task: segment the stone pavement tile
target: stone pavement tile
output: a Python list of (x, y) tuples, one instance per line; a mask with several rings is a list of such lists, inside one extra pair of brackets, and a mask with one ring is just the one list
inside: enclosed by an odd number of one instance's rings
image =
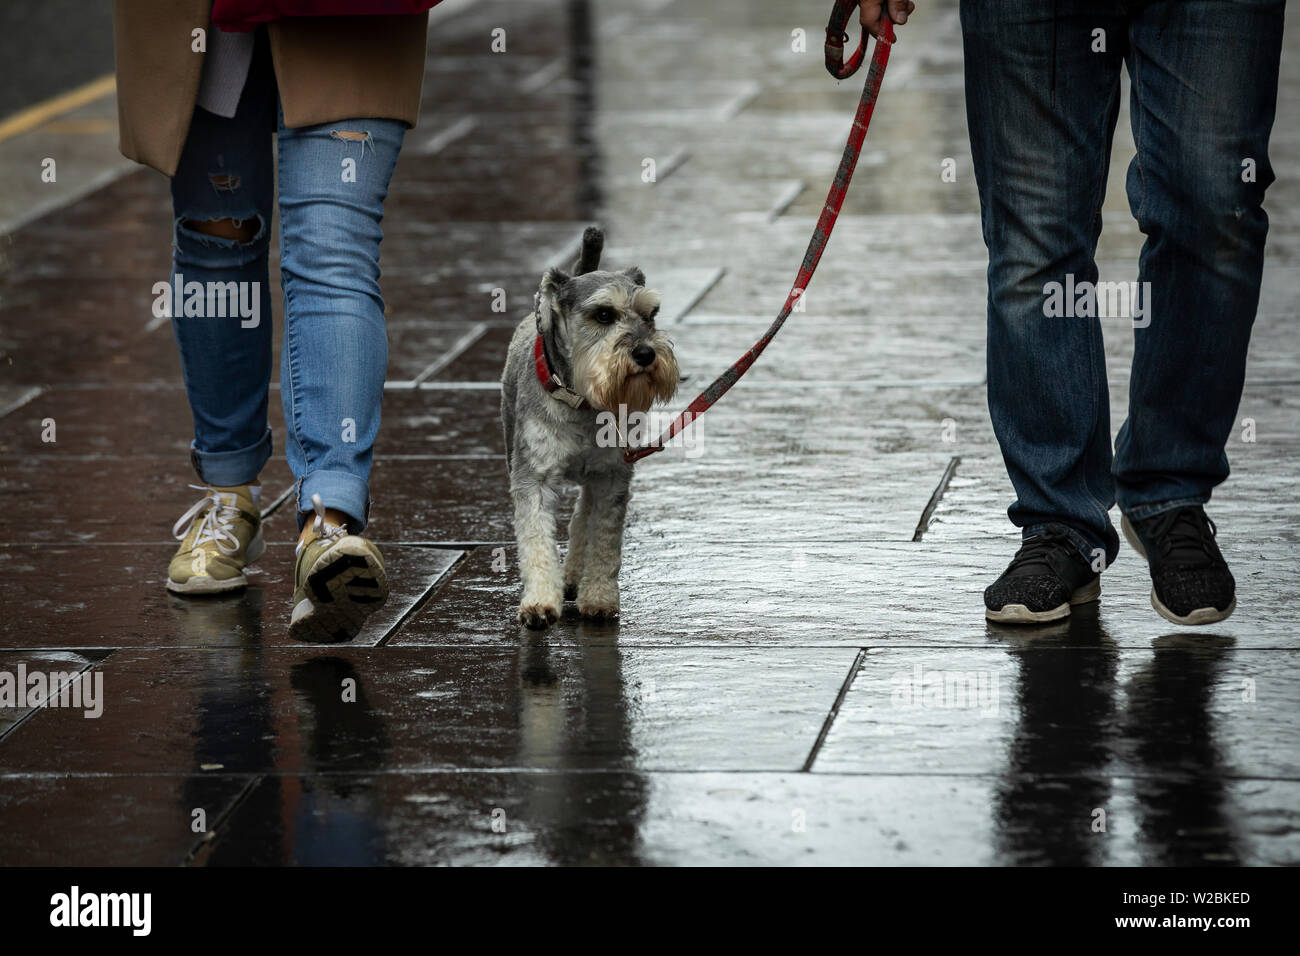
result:
[[(961, 94), (944, 93), (939, 96), (895, 92), (886, 97), (882, 91), (881, 105), (875, 113), (835, 230), (838, 235), (846, 219), (885, 215), (972, 214), (977, 221), (978, 208), (965, 130), (950, 121), (949, 103), (961, 104)], [(862, 85), (858, 83), (852, 96), (831, 109), (793, 106), (787, 112), (769, 108), (761, 97), (730, 121), (713, 129), (708, 138), (690, 144), (692, 173), (708, 179), (723, 179), (735, 168), (751, 169), (758, 179), (799, 179), (808, 185), (788, 208), (793, 222), (805, 223), (810, 234), (840, 163)], [(940, 238), (937, 230), (927, 229), (923, 218), (906, 235), (895, 235), (904, 249), (912, 237)], [(945, 159), (954, 159), (957, 183), (942, 181)], [(937, 110), (930, 119), (906, 115), (908, 110)], [(900, 122), (914, 128), (903, 139), (895, 128)], [(896, 253), (882, 258), (882, 262), (897, 263)], [(835, 249), (842, 240), (832, 238), (829, 248)]]
[(198, 773), (188, 776), (12, 776), (0, 774), (0, 844), (4, 849), (3, 863), (10, 866), (175, 866), (184, 862), (191, 851), (200, 844), (203, 834), (194, 832), (195, 810), (202, 810), (209, 828), (237, 805), (250, 780), (238, 777)]
[[(424, 380), (450, 359), (449, 353), (474, 330), (474, 323), (468, 321), (438, 322), (433, 312), (396, 321), (390, 317), (387, 322), (389, 356), (386, 377), (388, 383)], [(483, 294), (462, 300), (460, 308), (452, 310), (458, 319), (469, 311), (464, 307), (471, 302), (483, 312), (488, 312), (488, 297)]]
[(1131, 776), (1186, 803), (1191, 790), (1203, 789), (1207, 798), (1226, 776), (1300, 780), (1300, 753), (1282, 743), (1296, 736), (1300, 655), (1291, 650), (1247, 650), (1224, 634), (1181, 631), (1156, 639), (1149, 649), (1119, 649), (1103, 630), (1094, 646), (1061, 646), (1071, 641), (1067, 626), (1004, 650), (963, 648), (870, 648), (814, 764), (813, 771), (906, 774), (1042, 775), (1067, 777)]
[(950, 459), (942, 452), (900, 452), (884, 456), (858, 455), (822, 459), (806, 453), (793, 441), (761, 449), (761, 462), (745, 452), (744, 436), (729, 440), (706, 431), (700, 438), (700, 457), (687, 460), (688, 448), (672, 448), (641, 464), (633, 485), (626, 536), (631, 550), (637, 541), (662, 538), (680, 542), (716, 541), (781, 543), (789, 548), (816, 541), (910, 541), (923, 511)]
[(510, 649), (334, 648), (122, 650), (102, 664), (105, 703), (102, 717), (90, 721), (64, 710), (45, 710), (20, 725), (0, 746), (6, 773), (194, 773), (205, 767), (230, 773), (370, 772), (444, 768), (797, 770), (804, 763), (854, 658), (853, 648), (788, 649), (700, 648), (621, 648), (611, 643), (552, 648), (540, 637)]
[(371, 478), (372, 508), (367, 536), (377, 540), (407, 543), (503, 542), (514, 538), (506, 464), (502, 455), (494, 458), (450, 459), (376, 459)]
[[(732, 389), (715, 408), (692, 425), (699, 454), (692, 460), (704, 467), (712, 455), (751, 459), (757, 472), (768, 454), (798, 451), (809, 458), (829, 456), (828, 461), (911, 452), (955, 456), (997, 453), (982, 384), (955, 388), (904, 385), (876, 387), (868, 383), (825, 382), (810, 386), (803, 382), (780, 380), (766, 383), (748, 382)], [(683, 385), (670, 411), (681, 409), (706, 386), (708, 379), (699, 374)], [(660, 457), (686, 454), (684, 449), (661, 452)], [(640, 473), (651, 474), (649, 464)]]
[(8, 382), (0, 382), (0, 419), (18, 410), (41, 393), (42, 389), (39, 385), (25, 384), (16, 384)]
[[(969, 328), (970, 341), (981, 341), (984, 333), (984, 274), (988, 264), (980, 238), (978, 217), (964, 214), (916, 216), (841, 216), (817, 272), (808, 289), (803, 316), (897, 314), (899, 328), (936, 316), (955, 328)], [(762, 255), (736, 249), (729, 231), (712, 236), (710, 244), (734, 250), (722, 260), (728, 275), (700, 305), (706, 312), (775, 317), (788, 293), (816, 222), (812, 218), (783, 217), (762, 229)]]
[[(0, 420), (0, 469), (42, 464), (55, 469), (89, 458), (98, 460), (154, 458), (160, 460), (154, 467), (199, 483), (190, 466), (191, 414), (181, 385), (166, 387), (55, 387), (47, 389)], [(377, 457), (419, 455), (485, 456), (504, 460), (498, 390), (390, 388), (384, 392), (381, 430), (376, 443)], [(285, 488), (293, 481), (283, 464), (285, 432), (279, 388), (269, 390), (268, 413), (275, 456), (264, 477), (268, 502), (281, 489), (270, 485), (282, 481)], [(46, 419), (54, 419), (56, 442), (42, 441)], [(157, 511), (153, 517), (163, 520), (167, 515)]]
[[(1216, 489), (1206, 510), (1219, 527), (1220, 548), (1250, 555), (1256, 547), (1274, 546), (1272, 557), (1295, 556), (1300, 537), (1289, 502), (1293, 502), (1300, 493), (1300, 481), (1291, 465), (1300, 453), (1300, 443), (1288, 438), (1269, 439), (1257, 432), (1257, 442), (1233, 442), (1227, 447), (1232, 473), (1227, 481)], [(936, 510), (928, 534), (930, 539), (947, 544), (974, 536), (995, 536), (1013, 544), (1020, 534), (1006, 517), (1006, 509), (1014, 500), (1014, 492), (999, 453), (991, 448), (988, 453), (963, 456)], [(1111, 521), (1118, 528), (1119, 508), (1112, 508)]]
[[(170, 541), (172, 524), (202, 495), (188, 485), (200, 483), (183, 454), (167, 465), (150, 459), (85, 459), (59, 462), (56, 457), (31, 457), (5, 461), (0, 471), (0, 491), (10, 506), (0, 513), (0, 539), (8, 545), (46, 543), (50, 544), (123, 543)], [(271, 459), (261, 477), (269, 501), (294, 482), (283, 459)]]
[(166, 268), (156, 279), (78, 279), (74, 277), (28, 277), (0, 288), (0, 353), (4, 362), (3, 372), (6, 382), (33, 385), (64, 383), (93, 384), (121, 384), (180, 381), (180, 369), (170, 328), (146, 329), (151, 320), (152, 282), (167, 280)]
[[(1077, 796), (1085, 786), (1106, 787), (1107, 777), (1085, 782), (1047, 778), (984, 779), (915, 775), (843, 776), (828, 774), (769, 776), (691, 774), (655, 778), (640, 831), (645, 861), (658, 864), (709, 865), (720, 858), (729, 863), (844, 865), (1150, 865), (1296, 862), (1300, 857), (1300, 831), (1293, 803), (1300, 786), (1293, 782), (1225, 781), (1225, 802), (1231, 800), (1234, 812), (1227, 833), (1199, 829), (1179, 830), (1179, 811), (1154, 801), (1140, 804), (1140, 813), (1129, 812), (1135, 801), (1120, 795), (1113, 804), (1107, 834), (1092, 834), (1086, 809), (1077, 828), (1070, 826), (1078, 811)], [(1006, 813), (1003, 792), (1017, 787), (1020, 795)]]
[[(142, 386), (64, 384), (50, 387), (16, 411), (0, 419), (0, 464), (8, 466), (43, 463), (58, 469), (61, 461), (76, 462), (85, 459), (159, 458), (166, 463), (155, 466), (179, 473), (186, 472), (194, 483), (200, 482), (190, 467), (190, 445), (193, 434), (192, 417), (183, 386), (179, 380), (174, 385)], [(284, 429), (279, 389), (269, 391), (268, 416), (276, 452), (283, 453)], [(55, 442), (45, 442), (45, 419), (53, 419)]]
[[(1216, 817), (1183, 827), (1185, 808), (1143, 798), (1131, 779), (981, 778), (918, 775), (884, 776), (782, 773), (658, 773), (548, 771), (231, 776), (214, 773), (194, 776), (7, 778), (0, 796), (0, 834), (14, 865), (65, 862), (73, 853), (88, 866), (129, 861), (164, 865), (182, 862), (192, 847), (197, 865), (1001, 865), (1294, 865), (1300, 858), (1299, 785), (1291, 781), (1227, 780), (1214, 794)], [(194, 808), (205, 808), (212, 836), (202, 841), (188, 829)], [(1093, 832), (1090, 796), (1106, 800), (1106, 832)]]
[[(61, 689), (75, 680), (75, 676), (92, 667), (106, 656), (106, 652), (98, 651), (73, 652), (69, 651), (25, 651), (21, 652), (0, 652), (0, 739), (42, 703), (52, 681), (56, 695), (61, 694)], [(42, 675), (38, 684), (26, 683), (19, 679), (21, 675), (29, 677), (38, 673)], [(27, 697), (30, 691), (39, 695), (34, 700)]]
[[(172, 261), (167, 228), (170, 214), (156, 221), (157, 208), (152, 206), (144, 216), (115, 219), (111, 207), (135, 177), (128, 175), (52, 217), (44, 217), (21, 228), (5, 249), (6, 278), (0, 288), (7, 290), (11, 284), (39, 280), (55, 280), (89, 291), (98, 285), (118, 282), (141, 283), (145, 293), (155, 281), (166, 281)], [(167, 196), (166, 179), (151, 179), (141, 185), (155, 196)], [(80, 219), (83, 208), (95, 214), (93, 221), (97, 229), (94, 242), (87, 242), (87, 222)], [(50, 310), (51, 317), (57, 319), (57, 312)]]
[[(1282, 304), (1287, 311), (1279, 310), (1259, 313), (1253, 328), (1248, 358), (1246, 378), (1247, 386), (1274, 383), (1300, 384), (1300, 371), (1297, 367), (1291, 323), (1300, 302), (1300, 283), (1293, 283), (1294, 289), (1279, 293), (1274, 298), (1285, 300)], [(1293, 278), (1296, 272), (1293, 268), (1287, 271)]]
[[(146, 236), (152, 233), (157, 223), (161, 221), (165, 230), (171, 219), (172, 211), (167, 178), (153, 170), (136, 166), (131, 173), (112, 180), (109, 184), (77, 198), (75, 207), (88, 218), (104, 224), (106, 232), (118, 237), (130, 235)], [(83, 219), (68, 213), (65, 206), (64, 210), (27, 223), (15, 239), (16, 247), (20, 238), (26, 236), (43, 240), (57, 233), (61, 235), (81, 231), (81, 237), (85, 238)], [(159, 254), (164, 262), (171, 253), (165, 244)], [(32, 247), (31, 253), (39, 253), (39, 244)]]
[(720, 73), (689, 77), (681, 74), (662, 76), (653, 83), (612, 71), (596, 78), (600, 94), (600, 112), (596, 118), (599, 123), (621, 123), (628, 127), (654, 127), (660, 123), (680, 121), (689, 135), (697, 135), (714, 123), (725, 120), (735, 111), (742, 108), (757, 96), (761, 88), (749, 75)]
[[(241, 648), (247, 651), (274, 645), (302, 646), (287, 636), (293, 588), (293, 525), (281, 519), (276, 530), (268, 529), (268, 552), (248, 571), (249, 587), (233, 595), (185, 598), (165, 591), (166, 570), (175, 545), (15, 546), (0, 549), (0, 570), (6, 578), (6, 605), (22, 609), (22, 625), (11, 625), (0, 640), (7, 647), (40, 648), (168, 647), (175, 646)], [(386, 606), (371, 617), (353, 644), (373, 644), (383, 638), (438, 582), (462, 555), (451, 549), (414, 548), (381, 543), (392, 590)]]
[[(982, 594), (1014, 554), (1015, 541), (969, 540), (955, 543), (845, 542), (723, 542), (665, 537), (631, 541), (625, 549), (620, 580), (621, 619), (606, 639), (625, 645), (775, 644), (785, 646), (960, 646), (1013, 648), (1063, 631), (1071, 646), (1091, 647), (1101, 639), (1118, 647), (1145, 649), (1178, 629), (1151, 609), (1147, 569), (1128, 553), (1105, 575), (1100, 605), (1079, 607), (1066, 623), (1025, 629), (985, 622)], [(393, 644), (502, 644), (512, 647), (521, 633), (515, 617), (520, 591), (515, 547), (475, 548), (427, 604), (394, 636)], [(1300, 585), (1300, 571), (1288, 552), (1226, 553), (1238, 575), (1239, 606), (1233, 616), (1209, 629), (1243, 648), (1283, 648), (1292, 646), (1293, 618), (1288, 596)], [(556, 643), (583, 642), (600, 629), (580, 621), (570, 602), (547, 638)]]
[[(713, 177), (696, 176), (690, 166), (696, 154), (683, 148), (656, 159), (661, 166), (682, 161), (652, 185), (639, 183), (640, 159), (630, 171), (625, 164), (611, 169), (603, 187), (608, 192), (618, 191), (618, 203), (599, 218), (610, 236), (636, 237), (641, 251), (633, 250), (635, 258), (659, 259), (671, 266), (674, 258), (698, 245), (708, 247), (710, 255), (735, 255), (737, 250), (712, 251), (720, 233), (738, 242), (745, 236), (759, 235), (803, 191), (804, 183), (794, 178), (755, 179), (732, 183), (720, 192)], [(654, 268), (647, 266), (647, 274), (654, 286), (661, 271), (657, 261)]]
[(480, 281), (493, 281), (502, 276), (535, 275), (537, 282), (547, 266), (569, 258), (566, 249), (575, 252), (586, 221), (509, 221), (453, 222), (425, 221), (420, 208), (407, 206), (400, 214), (386, 215), (382, 268), (386, 283), (392, 280), (427, 283), (446, 283), (458, 288)]
[[(1276, 298), (1287, 299), (1286, 305), (1291, 311), (1261, 310), (1253, 325), (1248, 355), (1246, 379), (1248, 386), (1263, 387), (1273, 383), (1298, 384), (1300, 379), (1293, 348), (1291, 323), (1296, 306), (1300, 304), (1300, 283), (1293, 292), (1278, 292)], [(1107, 375), (1113, 390), (1117, 386), (1126, 388), (1130, 380), (1136, 336), (1141, 335), (1143, 331), (1133, 329), (1130, 318), (1102, 319), (1107, 362)], [(1126, 397), (1116, 403), (1112, 400), (1112, 415), (1126, 408)], [(1136, 281), (1136, 268), (1121, 281)]]
[[(794, 314), (746, 376), (749, 384), (779, 381), (795, 389), (806, 383), (860, 383), (887, 385), (901, 382), (923, 384), (982, 383), (985, 373), (984, 346), (948, 321), (920, 320), (895, 322), (856, 316), (831, 320), (821, 315), (807, 322), (804, 315)], [(776, 314), (776, 310), (764, 321), (723, 321), (704, 317), (668, 328), (680, 362), (708, 380), (725, 370), (756, 341)]]
[[(389, 389), (384, 392), (381, 430), (376, 441), (377, 460), (386, 461), (406, 456), (446, 456), (484, 459), (483, 467), (489, 470), (505, 470), (504, 442), (500, 417), (500, 389), (433, 388), (429, 389)], [(434, 498), (438, 492), (421, 482), (419, 489)]]
[[(389, 334), (389, 379), (402, 378), (394, 373), (397, 361), (431, 361), (437, 354), (406, 357), (402, 353), (408, 348), (402, 338), (411, 334), (410, 342), (416, 343), (421, 330), (427, 327), (433, 330), (454, 327), (464, 332), (480, 322), (512, 324), (529, 311), (541, 276), (541, 272), (513, 273), (503, 270), (499, 275), (440, 279), (408, 275), (393, 278), (386, 272), (381, 281), (386, 311), (386, 324)], [(493, 311), (497, 288), (505, 292), (504, 313)]]
[[(581, 176), (582, 158), (569, 149), (521, 154), (494, 149), (481, 155), (468, 153), (460, 141), (426, 160), (430, 174), (410, 179), (390, 197), (403, 220), (418, 215), (421, 222), (450, 226), (476, 221), (515, 224), (523, 220), (535, 222), (563, 222), (582, 217), (590, 202), (590, 187)], [(414, 172), (403, 158), (397, 182)], [(443, 133), (450, 136), (456, 128), (454, 123), (440, 126)], [(475, 133), (483, 128), (485, 121), (475, 118)], [(529, 183), (528, 191), (519, 190), (520, 181)], [(386, 242), (385, 254), (391, 249)]]
[[(1255, 384), (1247, 381), (1238, 410), (1238, 424), (1230, 438), (1229, 449), (1230, 462), (1235, 462), (1240, 456), (1246, 467), (1262, 466), (1264, 461), (1276, 458), (1280, 465), (1294, 449), (1292, 443), (1300, 443), (1300, 389), (1294, 385)], [(1248, 418), (1251, 426), (1241, 424)]]
[[(472, 181), (475, 191), (483, 190), (488, 212), (496, 208), (492, 199), (502, 199), (514, 192), (514, 184), (494, 184), (489, 177), (473, 178), (472, 159), (495, 161), (507, 156), (538, 155), (546, 164), (563, 154), (585, 160), (598, 153), (598, 144), (592, 142), (584, 127), (592, 118), (575, 112), (575, 97), (548, 95), (546, 103), (518, 103), (517, 90), (497, 76), (501, 102), (476, 109), (465, 109), (458, 94), (422, 111), (420, 126), (408, 135), (389, 197), (400, 205), (412, 197), (455, 203), (465, 199), (442, 194), (450, 183)], [(516, 194), (512, 201), (517, 207), (546, 208), (552, 200), (540, 195)], [(534, 60), (539, 68), (555, 67), (555, 58)], [(447, 217), (480, 222), (475, 216)], [(493, 185), (512, 187), (507, 190), (493, 189)]]
[[(1172, 635), (1149, 652), (1118, 652), (1114, 648), (1064, 649), (1032, 645), (1010, 655), (979, 650), (872, 651), (838, 714), (813, 771), (883, 774), (972, 774), (999, 780), (995, 812), (1000, 818), (1022, 817), (1043, 778), (1060, 777), (1065, 790), (1057, 801), (1062, 823), (1085, 835), (1099, 807), (1110, 820), (1166, 815), (1154, 845), (1168, 848), (1176, 832), (1226, 836), (1239, 829), (1242, 812), (1233, 793), (1246, 783), (1267, 785), (1281, 778), (1294, 787), (1297, 767), (1293, 749), (1277, 746), (1295, 735), (1295, 654), (1237, 649), (1225, 638)], [(1129, 807), (1122, 812), (1112, 801), (1125, 796)], [(1273, 834), (1295, 830), (1294, 822)], [(1222, 862), (1238, 862), (1231, 852)]]
[[(512, 536), (506, 471), (499, 430), (499, 394), (495, 391), (390, 391), (385, 394), (399, 424), (407, 421), (410, 431), (381, 440), (394, 457), (378, 456), (372, 474), (372, 496), (376, 502), (369, 536), (384, 540), (421, 541), (504, 540)], [(0, 489), (13, 506), (0, 515), (0, 530), (8, 543), (119, 543), (169, 540), (172, 523), (197, 499), (198, 493), (188, 486), (199, 482), (183, 452), (157, 460), (128, 458), (88, 458), (64, 440), (53, 453), (9, 457), (0, 469)], [(293, 484), (284, 458), (272, 458), (261, 477), (268, 503)], [(16, 434), (29, 443), (33, 427), (29, 402), (14, 420), (6, 420), (0, 436)], [(464, 436), (466, 460), (405, 459), (396, 455), (457, 454), (431, 439), (458, 440)], [(175, 447), (176, 435), (189, 436), (188, 426), (177, 422), (172, 433), (154, 432), (146, 443), (162, 452)], [(430, 414), (448, 421), (446, 430), (430, 436)], [(278, 448), (284, 444), (283, 428), (272, 434)], [(174, 411), (184, 407), (181, 397), (174, 395)], [(278, 405), (278, 393), (272, 393), (272, 406)], [(87, 442), (97, 429), (87, 427)]]

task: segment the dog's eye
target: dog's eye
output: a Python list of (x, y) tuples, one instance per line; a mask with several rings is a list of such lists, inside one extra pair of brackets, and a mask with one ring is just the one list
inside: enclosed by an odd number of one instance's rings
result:
[(656, 306), (651, 312), (646, 319), (647, 323), (653, 323), (657, 317), (660, 311), (660, 307)]
[(592, 317), (599, 323), (603, 325), (613, 324), (617, 317), (617, 312), (612, 308), (607, 306), (596, 309)]

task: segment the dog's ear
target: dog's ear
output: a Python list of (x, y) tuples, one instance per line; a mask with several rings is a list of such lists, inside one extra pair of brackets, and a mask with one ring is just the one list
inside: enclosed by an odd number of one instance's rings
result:
[(580, 255), (574, 267), (574, 275), (582, 275), (594, 271), (598, 268), (603, 249), (604, 235), (602, 230), (595, 226), (589, 226), (584, 230)]
[(633, 281), (636, 286), (644, 286), (646, 281), (644, 273), (638, 268), (632, 266), (627, 269), (623, 270), (623, 274)]
[(562, 316), (559, 295), (565, 285), (570, 281), (571, 277), (560, 269), (553, 267), (545, 272), (535, 297), (535, 307), (538, 329), (544, 336), (549, 334)]
[(560, 269), (552, 267), (545, 272), (535, 297), (535, 307), (537, 330), (542, 338), (547, 358), (554, 372), (567, 373), (567, 362), (562, 344), (563, 340), (563, 315), (559, 296), (571, 277)]

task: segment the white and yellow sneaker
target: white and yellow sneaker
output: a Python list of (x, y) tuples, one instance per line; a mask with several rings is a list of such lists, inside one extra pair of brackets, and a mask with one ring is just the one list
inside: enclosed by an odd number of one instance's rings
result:
[(172, 535), (182, 542), (169, 565), (166, 587), (170, 591), (183, 594), (212, 594), (233, 591), (248, 585), (243, 570), (265, 551), (259, 510), (249, 485), (219, 487), (190, 485), (208, 494), (183, 514), (175, 524)]
[(290, 636), (296, 640), (314, 642), (338, 642), (351, 640), (360, 630), (366, 618), (383, 606), (388, 596), (389, 586), (380, 552), (372, 542), (325, 520), (325, 509), (319, 495), (312, 495), (315, 514), (312, 530), (297, 552)]

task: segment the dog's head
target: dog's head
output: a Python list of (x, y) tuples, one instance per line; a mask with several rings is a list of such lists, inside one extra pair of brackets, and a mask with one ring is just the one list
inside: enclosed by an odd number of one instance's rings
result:
[(661, 299), (658, 293), (646, 288), (644, 274), (636, 267), (617, 272), (598, 270), (604, 234), (593, 226), (584, 232), (582, 252), (571, 275), (553, 267), (544, 275), (536, 297), (537, 322), (553, 371), (598, 410), (616, 411), (623, 405), (630, 411), (647, 411), (656, 400), (666, 402), (677, 392), (679, 374), (670, 339), (654, 325)]

